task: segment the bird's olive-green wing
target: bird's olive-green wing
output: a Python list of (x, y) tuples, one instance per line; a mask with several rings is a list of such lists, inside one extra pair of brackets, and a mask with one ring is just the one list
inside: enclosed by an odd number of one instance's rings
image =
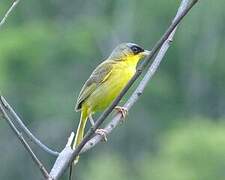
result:
[(87, 98), (95, 91), (95, 89), (99, 87), (103, 82), (107, 80), (110, 75), (111, 74), (114, 62), (109, 60), (106, 60), (98, 66), (97, 67), (93, 72), (82, 88), (78, 97), (76, 105), (75, 110), (80, 110), (83, 102)]

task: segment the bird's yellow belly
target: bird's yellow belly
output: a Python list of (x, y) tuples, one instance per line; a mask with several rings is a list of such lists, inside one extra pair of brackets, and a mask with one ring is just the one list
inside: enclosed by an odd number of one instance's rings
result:
[(131, 79), (135, 72), (135, 67), (134, 69), (126, 68), (115, 68), (111, 73), (108, 79), (97, 88), (96, 89), (86, 100), (85, 104), (89, 107), (91, 112), (101, 111), (102, 110), (109, 106), (112, 101), (116, 98), (123, 89), (130, 79)]

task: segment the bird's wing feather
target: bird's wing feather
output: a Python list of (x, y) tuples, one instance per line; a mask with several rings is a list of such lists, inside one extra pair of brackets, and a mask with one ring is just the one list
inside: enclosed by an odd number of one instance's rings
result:
[(102, 83), (108, 79), (112, 71), (113, 65), (115, 62), (108, 60), (106, 60), (98, 66), (97, 67), (93, 72), (82, 88), (78, 97), (76, 105), (75, 110), (80, 110), (81, 106), (83, 101), (91, 95)]

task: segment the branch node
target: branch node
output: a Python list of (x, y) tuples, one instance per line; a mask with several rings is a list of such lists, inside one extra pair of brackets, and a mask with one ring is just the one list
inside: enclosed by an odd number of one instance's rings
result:
[(173, 41), (172, 37), (171, 39), (168, 39), (168, 43), (170, 43), (170, 45)]
[(142, 92), (140, 90), (138, 93), (137, 91), (137, 96), (141, 96), (142, 94)]
[(94, 126), (91, 126), (90, 131), (93, 133), (95, 133)]
[(141, 66), (140, 66), (136, 69), (137, 73), (142, 73), (143, 70)]

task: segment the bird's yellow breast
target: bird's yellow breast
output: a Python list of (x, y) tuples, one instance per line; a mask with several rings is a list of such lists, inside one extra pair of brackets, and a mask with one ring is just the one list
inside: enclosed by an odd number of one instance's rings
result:
[(100, 111), (107, 107), (119, 94), (125, 86), (135, 73), (136, 71), (136, 63), (132, 61), (118, 61), (118, 62), (114, 64), (109, 77), (98, 87), (96, 89), (85, 101), (84, 103), (89, 109), (92, 112)]

